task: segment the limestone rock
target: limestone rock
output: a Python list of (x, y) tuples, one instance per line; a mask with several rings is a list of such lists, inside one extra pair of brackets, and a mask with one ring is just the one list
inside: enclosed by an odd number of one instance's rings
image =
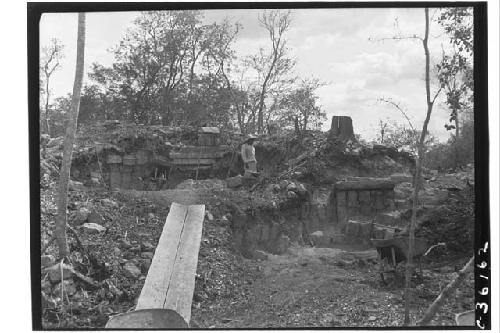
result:
[(140, 263), (140, 267), (141, 271), (143, 274), (147, 274), (148, 271), (150, 267), (152, 260), (150, 259), (142, 259), (138, 262)]
[(283, 180), (281, 181), (280, 181), (279, 185), (282, 190), (286, 189), (289, 183), (287, 180)]
[(99, 225), (104, 223), (105, 222), (103, 218), (97, 211), (93, 210), (92, 210), (88, 217), (88, 222), (90, 223), (97, 224)]
[(41, 305), (43, 310), (56, 308), (56, 302), (45, 293), (42, 290), (41, 295)]
[(95, 234), (106, 231), (106, 228), (99, 224), (95, 223), (84, 223), (82, 227), (84, 231), (90, 234)]
[(303, 195), (307, 193), (308, 192), (306, 187), (302, 184), (298, 184), (297, 186), (297, 190), (299, 194)]
[(91, 213), (91, 212), (88, 208), (84, 207), (83, 207), (79, 209), (78, 210), (73, 221), (75, 225), (81, 225), (86, 222), (87, 222), (88, 218)]
[[(51, 266), (44, 271), (49, 274), (49, 279), (54, 283), (61, 281), (61, 264), (59, 263), (54, 264), (56, 265)], [(72, 266), (66, 264), (62, 264), (62, 278), (63, 280), (71, 278), (74, 274), (74, 270)]]
[(319, 245), (323, 245), (325, 241), (325, 236), (323, 232), (321, 231), (315, 231), (309, 235), (309, 237), (314, 246)]
[(401, 219), (401, 215), (400, 211), (393, 211), (389, 212), (385, 212), (377, 214), (375, 221), (376, 223), (389, 226), (393, 226), (400, 225), (402, 220)]
[(346, 232), (345, 230), (346, 235), (353, 237), (357, 237), (359, 233), (360, 227), (360, 222), (352, 220), (349, 220), (347, 223), (346, 228)]
[(74, 295), (77, 291), (76, 287), (73, 281), (71, 280), (63, 280), (63, 281), (59, 283), (53, 288), (52, 293), (53, 295), (61, 297), (60, 296), (63, 288), (65, 293), (70, 296)]
[(68, 189), (70, 191), (83, 191), (86, 189), (83, 183), (77, 181), (69, 180), (69, 184)]
[(411, 174), (403, 173), (395, 173), (390, 176), (390, 177), (393, 182), (398, 183), (407, 182), (412, 183), (413, 181), (413, 177)]
[(51, 255), (42, 255), (41, 258), (41, 267), (44, 268), (52, 266), (55, 264), (55, 258)]
[(131, 243), (126, 239), (121, 239), (119, 242), (121, 248), (124, 249), (128, 249), (132, 247)]
[(371, 238), (372, 226), (373, 225), (369, 222), (360, 222), (359, 227), (359, 232), (358, 236), (364, 238), (368, 239)]
[(287, 190), (290, 191), (297, 192), (298, 190), (297, 186), (296, 184), (292, 182), (293, 183), (289, 183), (287, 186)]
[(108, 198), (105, 198), (101, 200), (101, 203), (104, 205), (114, 208), (119, 208), (119, 204), (112, 200)]
[(267, 260), (268, 258), (268, 254), (266, 252), (259, 250), (255, 250), (253, 253), (253, 258), (259, 260)]
[(141, 270), (133, 263), (129, 261), (123, 266), (125, 276), (129, 278), (133, 278), (134, 279), (138, 278), (141, 274)]
[(152, 252), (142, 252), (140, 256), (142, 257), (140, 258), (147, 259), (152, 259), (154, 257), (154, 253)]
[(278, 240), (277, 248), (276, 250), (278, 254), (281, 254), (286, 252), (290, 245), (290, 240), (288, 236), (286, 235), (281, 235), (279, 239)]
[(151, 242), (147, 241), (143, 241), (141, 244), (141, 249), (146, 252), (151, 252), (155, 250), (155, 248), (153, 244)]
[(235, 188), (241, 186), (243, 182), (243, 177), (240, 175), (236, 175), (238, 176), (226, 178), (226, 183), (227, 187), (231, 188)]

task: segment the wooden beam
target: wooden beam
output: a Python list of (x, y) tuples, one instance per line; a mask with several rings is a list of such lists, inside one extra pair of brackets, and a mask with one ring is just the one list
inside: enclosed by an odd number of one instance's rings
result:
[(204, 205), (191, 205), (188, 209), (183, 232), (181, 236), (180, 244), (177, 255), (170, 284), (170, 289), (167, 293), (163, 308), (168, 309), (173, 309), (178, 313), (189, 323), (191, 316), (191, 307), (195, 284), (195, 276), (198, 259), (198, 255), (202, 233), (202, 227), (205, 211)]
[(181, 205), (173, 202), (168, 215), (150, 267), (135, 310), (144, 309), (153, 309), (164, 308), (166, 293), (169, 288), (181, 236), (184, 226), (187, 213), (187, 206)]
[[(182, 205), (174, 202), (171, 206), (147, 276), (136, 306), (135, 311), (112, 317), (105, 328), (185, 328), (191, 320), (191, 307), (195, 284), (195, 275), (197, 266), (205, 209), (205, 205)], [(175, 316), (173, 312), (180, 316)]]

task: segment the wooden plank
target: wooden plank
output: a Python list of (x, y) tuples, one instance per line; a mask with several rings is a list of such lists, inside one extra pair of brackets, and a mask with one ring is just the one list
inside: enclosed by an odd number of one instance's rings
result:
[(173, 310), (165, 309), (143, 309), (112, 316), (104, 328), (111, 329), (164, 329), (171, 328), (169, 329), (189, 328), (188, 324), (184, 320), (180, 315)]
[(188, 211), (180, 241), (180, 246), (178, 251), (171, 282), (171, 287), (167, 294), (166, 301), (164, 305), (164, 309), (172, 309), (179, 313), (189, 324), (191, 315), (191, 307), (195, 284), (195, 276), (198, 259), (198, 255), (202, 233), (202, 227), (205, 211), (205, 205), (190, 205)]
[(166, 294), (170, 283), (179, 243), (185, 220), (187, 213), (188, 207), (176, 203), (172, 203), (157, 247), (135, 310), (144, 309), (162, 308), (165, 302)]

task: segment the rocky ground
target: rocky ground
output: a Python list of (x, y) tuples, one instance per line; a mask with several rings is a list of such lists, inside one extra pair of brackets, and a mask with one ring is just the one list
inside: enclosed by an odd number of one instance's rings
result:
[[(202, 199), (208, 202), (199, 257), (192, 311), (192, 326), (205, 328), (296, 327), (323, 327), (400, 326), (403, 318), (403, 280), (389, 278), (389, 286), (382, 285), (377, 269), (375, 250), (356, 247), (337, 249), (294, 246), (282, 255), (263, 254), (260, 259), (247, 259), (233, 249), (229, 210), (225, 205), (226, 200), (235, 201), (236, 193), (229, 199), (212, 192), (210, 200)], [(74, 273), (60, 284), (60, 266), (55, 263), (56, 248), (50, 245), (42, 259), (42, 264), (50, 268), (42, 274), (43, 306), (43, 325), (47, 328), (73, 327), (78, 328), (94, 328), (103, 327), (111, 315), (128, 311), (133, 308), (141, 289), (169, 207), (168, 195), (161, 192), (150, 192), (147, 196), (135, 192), (111, 192), (95, 189), (75, 189), (70, 192), (70, 226), (75, 232), (69, 233)], [(466, 256), (443, 253), (424, 264), (424, 281), (413, 281), (416, 285), (412, 316), (417, 319), (467, 260)], [(432, 325), (454, 325), (454, 313), (471, 309), (473, 302), (473, 281), (470, 277), (446, 304), (435, 319)], [(46, 244), (53, 226), (55, 211), (53, 186), (43, 191), (42, 243)], [(242, 196), (240, 202), (247, 202)]]
[[(56, 210), (56, 182), (60, 158), (60, 144), (54, 138), (43, 144), (41, 167), (41, 214), (40, 229), (42, 245), (42, 323), (44, 328), (103, 328), (110, 316), (133, 309), (141, 290), (157, 243), (172, 202), (206, 204), (206, 211), (192, 306), (192, 326), (203, 328), (302, 327), (375, 327), (401, 326), (403, 317), (402, 278), (389, 278), (389, 285), (382, 284), (377, 269), (375, 250), (360, 244), (330, 248), (315, 248), (306, 242), (293, 242), (286, 253), (275, 255), (261, 251), (258, 258), (246, 259), (234, 245), (234, 225), (237, 211), (260, 212), (262, 218), (303, 200), (318, 199), (332, 182), (351, 176), (388, 176), (398, 172), (401, 179), (396, 188), (396, 197), (407, 198), (412, 189), (407, 177), (411, 169), (411, 158), (383, 147), (369, 147), (353, 143), (342, 147), (325, 143), (323, 135), (316, 133), (297, 141), (294, 136), (270, 139), (261, 143), (261, 153), (273, 156), (276, 166), (266, 166), (276, 171), (258, 184), (246, 184), (238, 189), (228, 189), (224, 180), (183, 181), (174, 191), (109, 191), (103, 184), (71, 182), (68, 203), (68, 237), (71, 253), (69, 266), (61, 266), (57, 260), (57, 249), (52, 240)], [(413, 319), (420, 318), (427, 307), (468, 259), (473, 225), (473, 191), (473, 168), (469, 167), (457, 173), (442, 176), (426, 170), (421, 197), (427, 208), (420, 210), (418, 235), (436, 242), (447, 242), (450, 246), (436, 251), (423, 265), (424, 280), (415, 280), (412, 311)], [(159, 145), (167, 138), (175, 144), (183, 134), (177, 130), (166, 132), (162, 129), (120, 127), (115, 123), (113, 127), (80, 134), (76, 157), (82, 167), (93, 158), (96, 137), (126, 151), (130, 136)], [(454, 313), (473, 309), (473, 280), (470, 276), (433, 320), (433, 325), (454, 325)], [(194, 140), (196, 131), (185, 132), (186, 140)]]

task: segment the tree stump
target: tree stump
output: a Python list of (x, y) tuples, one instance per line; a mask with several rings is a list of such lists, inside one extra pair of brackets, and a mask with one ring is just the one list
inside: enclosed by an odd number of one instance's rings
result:
[(351, 117), (347, 116), (333, 116), (330, 130), (329, 139), (336, 138), (342, 141), (346, 141), (350, 139), (354, 139), (354, 134), (352, 121)]

